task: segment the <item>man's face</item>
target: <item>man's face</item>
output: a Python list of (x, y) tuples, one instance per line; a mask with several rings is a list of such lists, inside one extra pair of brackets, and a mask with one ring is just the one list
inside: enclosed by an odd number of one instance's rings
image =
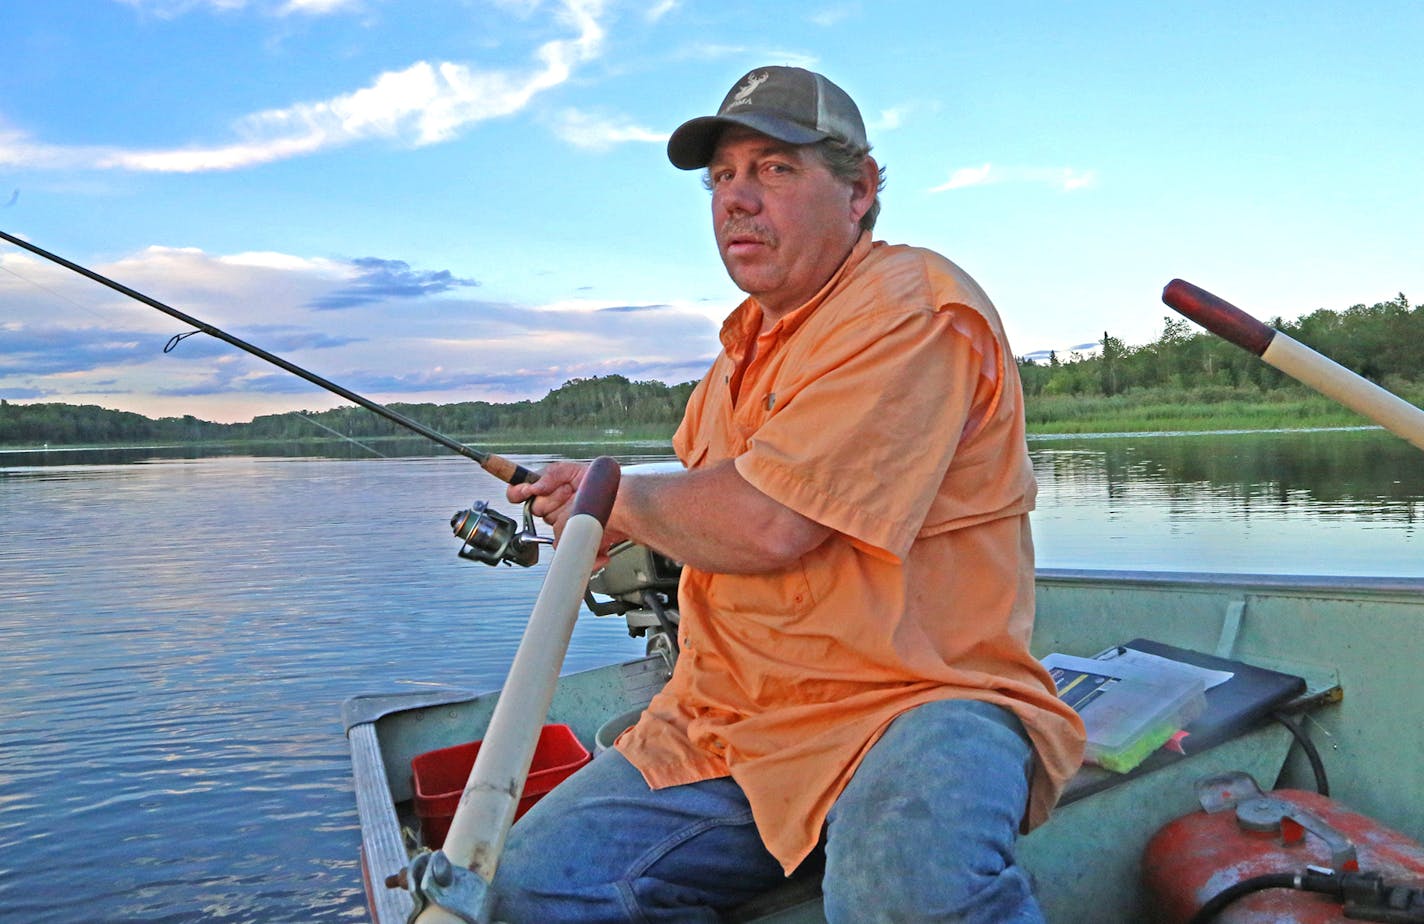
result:
[(709, 166), (714, 225), (719, 251), (730, 276), (739, 288), (756, 298), (772, 321), (811, 299), (842, 263), (860, 234), (859, 220), (873, 200), (874, 188), (863, 179), (849, 185), (833, 176), (813, 148), (787, 144), (747, 129), (732, 127), (723, 132)]

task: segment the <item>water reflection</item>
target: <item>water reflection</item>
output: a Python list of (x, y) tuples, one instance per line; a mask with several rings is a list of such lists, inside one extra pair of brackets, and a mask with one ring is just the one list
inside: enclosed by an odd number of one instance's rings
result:
[(1070, 567), (1136, 567), (1149, 569), (1380, 575), (1424, 575), (1418, 522), (1424, 513), (1424, 469), (1416, 449), (1384, 432), (1354, 431), (1189, 435), (1155, 438), (1036, 440), (1030, 444), (1041, 489), (1035, 521), (1041, 564)]
[[(0, 449), (0, 477), (28, 468), (55, 468), (68, 466), (123, 465), (234, 457), (334, 459), (357, 460), (414, 458), (442, 454), (445, 450), (422, 438), (377, 438), (360, 442), (325, 439), (304, 441), (250, 442), (229, 445), (215, 444), (104, 448), (62, 447), (35, 449)], [(624, 461), (655, 460), (668, 458), (667, 442), (623, 442), (612, 445), (584, 442), (543, 442), (505, 443), (496, 451), (505, 455), (523, 455), (535, 458), (590, 458), (602, 454), (613, 455)]]
[(395, 458), (430, 455), (434, 451), (432, 442), (421, 438), (389, 438), (361, 441), (323, 439), (213, 444), (139, 446), (116, 448), (48, 447), (40, 449), (0, 450), (0, 467), (115, 464), (136, 464), (154, 461), (250, 456), (274, 458), (312, 458), (345, 459)]

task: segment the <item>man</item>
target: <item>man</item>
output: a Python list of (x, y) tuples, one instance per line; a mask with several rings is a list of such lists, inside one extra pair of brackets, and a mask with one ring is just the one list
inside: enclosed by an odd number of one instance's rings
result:
[[(856, 104), (826, 77), (797, 68), (764, 67), (736, 83), (715, 116), (689, 120), (671, 136), (668, 157), (680, 169), (706, 168), (717, 243), (729, 275), (749, 296), (721, 328), (724, 349), (692, 395), (673, 444), (687, 471), (624, 478), (606, 533), (609, 542), (629, 537), (685, 563), (679, 592), (681, 656), (667, 686), (613, 748), (551, 793), (514, 828), (494, 885), (503, 918), (512, 921), (704, 921), (773, 887), (809, 859), (824, 863), (825, 908), (829, 921), (1040, 921), (1026, 874), (1012, 860), (1016, 833), (1043, 820), (1081, 757), (1082, 726), (1027, 648), (1033, 614), (1033, 560), (1028, 518), (1036, 490), (1025, 444), (1021, 388), (1001, 324), (988, 298), (960, 268), (928, 251), (871, 242), (881, 178)], [(511, 502), (537, 497), (533, 510), (560, 529), (584, 468), (556, 462), (533, 484), (510, 487)]]

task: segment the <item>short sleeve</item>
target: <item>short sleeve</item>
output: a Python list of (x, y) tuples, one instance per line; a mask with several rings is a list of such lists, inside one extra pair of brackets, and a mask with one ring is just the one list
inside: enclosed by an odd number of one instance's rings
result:
[(996, 382), (985, 388), (984, 370), (998, 368), (984, 359), (997, 353), (996, 341), (985, 320), (970, 307), (953, 305), (938, 309), (887, 311), (859, 318), (851, 331), (841, 331), (834, 343), (823, 343), (802, 358), (800, 382), (784, 405), (759, 428), (736, 464), (741, 477), (774, 499), (880, 553), (902, 560), (915, 538), (938, 491), (968, 422), (975, 418), (975, 405), (997, 389)]

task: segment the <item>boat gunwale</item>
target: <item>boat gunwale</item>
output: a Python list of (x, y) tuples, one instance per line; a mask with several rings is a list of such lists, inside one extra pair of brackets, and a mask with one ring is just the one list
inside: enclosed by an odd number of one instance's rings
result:
[[(1274, 593), (1424, 597), (1424, 577), (1415, 577), (1186, 571), (1155, 571), (1124, 569), (1040, 568), (1036, 570), (1036, 584), (1078, 585), (1109, 584), (1124, 587), (1182, 588), (1209, 591), (1252, 591)], [(342, 705), (343, 730), (348, 734), (355, 726), (378, 721), (388, 715), (406, 710), (464, 702), (495, 692), (498, 688), (477, 691), (466, 688), (449, 687), (435, 690), (359, 694), (348, 698)], [(613, 662), (588, 669), (593, 671), (646, 659), (634, 657), (624, 662)]]
[(1036, 571), (1036, 583), (1082, 584), (1105, 583), (1127, 585), (1168, 587), (1172, 586), (1211, 589), (1252, 589), (1276, 592), (1326, 592), (1334, 594), (1401, 594), (1411, 596), (1424, 595), (1424, 577), (1261, 573), (1174, 571), (1147, 571), (1116, 569), (1041, 568)]

